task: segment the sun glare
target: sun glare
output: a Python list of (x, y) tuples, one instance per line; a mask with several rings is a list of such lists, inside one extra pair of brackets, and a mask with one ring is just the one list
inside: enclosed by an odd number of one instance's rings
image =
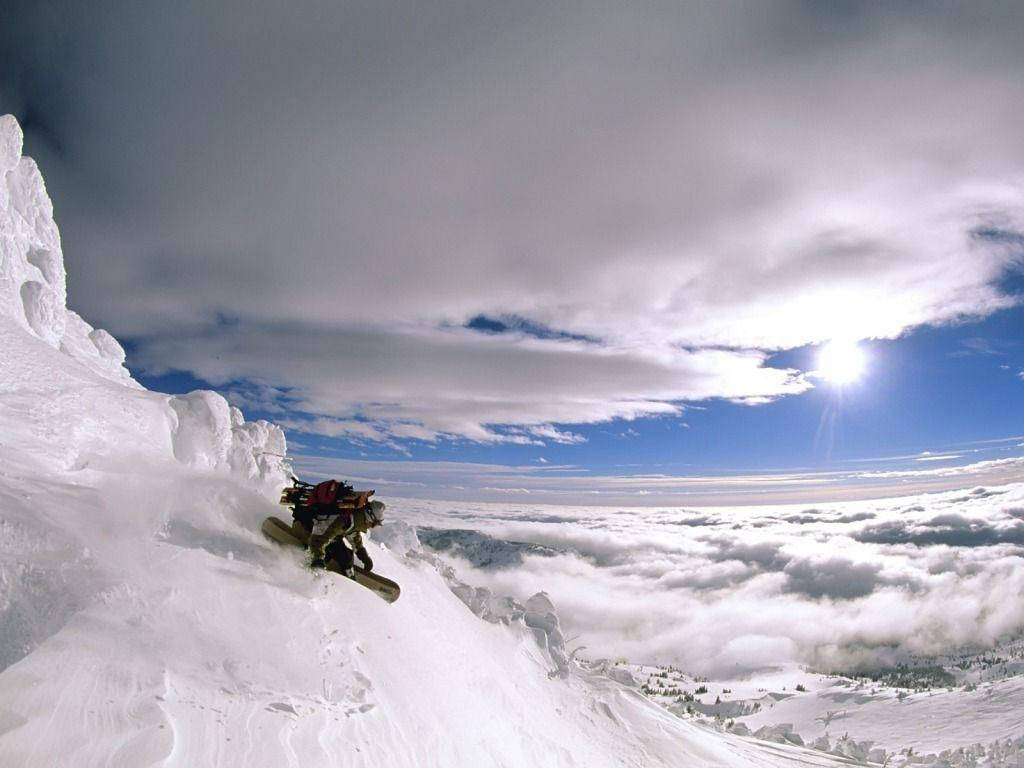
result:
[(817, 375), (834, 384), (841, 385), (852, 383), (861, 377), (866, 367), (866, 358), (863, 350), (853, 341), (833, 340), (822, 347), (819, 352), (817, 364)]

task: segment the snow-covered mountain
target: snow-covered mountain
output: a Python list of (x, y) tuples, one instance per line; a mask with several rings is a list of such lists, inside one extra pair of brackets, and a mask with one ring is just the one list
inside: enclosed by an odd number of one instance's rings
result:
[(541, 594), (522, 604), (462, 584), (435, 556), (425, 553), (397, 508), (372, 547), (377, 569), (402, 583), (402, 598), (390, 606), (350, 581), (301, 568), (301, 553), (280, 548), (259, 534), (260, 520), (276, 512), (286, 447), (282, 430), (265, 422), (250, 423), (215, 392), (171, 396), (145, 390), (127, 373), (120, 344), (66, 308), (65, 271), (59, 235), (41, 176), (33, 161), (21, 156), (22, 133), (14, 118), (0, 117), (0, 578), (0, 766), (167, 766), (615, 766), (832, 764), (829, 755), (715, 731), (671, 714), (609, 670), (582, 666), (569, 657), (552, 604)]

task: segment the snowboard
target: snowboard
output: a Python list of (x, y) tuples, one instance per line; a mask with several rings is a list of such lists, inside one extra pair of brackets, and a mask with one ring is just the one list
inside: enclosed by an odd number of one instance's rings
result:
[[(357, 566), (354, 569), (353, 580), (370, 590), (389, 603), (395, 602), (401, 593), (398, 583)], [(308, 543), (294, 534), (290, 525), (275, 517), (268, 517), (262, 525), (263, 533), (278, 543), (305, 548)], [(344, 575), (336, 560), (329, 559), (324, 570), (331, 571), (340, 575)]]

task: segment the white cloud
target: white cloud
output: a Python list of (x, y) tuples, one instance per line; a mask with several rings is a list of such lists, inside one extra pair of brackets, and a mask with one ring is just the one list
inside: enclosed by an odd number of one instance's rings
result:
[(674, 505), (726, 507), (749, 504), (785, 504), (851, 501), (927, 492), (940, 492), (967, 486), (1006, 484), (1018, 480), (1024, 467), (1024, 457), (1009, 457), (958, 465), (930, 468), (808, 471), (714, 476), (692, 476), (669, 474), (637, 474), (603, 475), (574, 466), (540, 463), (522, 466), (443, 461), (374, 461), (300, 455), (295, 457), (295, 470), (307, 475), (344, 477), (376, 487), (382, 493), (459, 502), (502, 499), (509, 493), (530, 493), (537, 503), (564, 504), (643, 505), (652, 507)]
[[(789, 659), (829, 670), (848, 668), (862, 661), (895, 661), (902, 652), (935, 653), (970, 643), (986, 644), (1024, 627), (1024, 608), (1016, 597), (1024, 587), (1024, 564), (1013, 541), (1024, 535), (1024, 522), (1010, 512), (1024, 510), (1024, 484), (973, 492), (959, 492), (828, 505), (810, 510), (800, 506), (715, 509), (713, 514), (680, 513), (678, 508), (550, 507), (534, 504), (453, 504), (407, 500), (393, 503), (394, 517), (444, 530), (473, 529), (461, 556), (448, 552), (463, 579), (491, 587), (496, 593), (523, 596), (545, 589), (559, 610), (564, 631), (577, 635), (590, 654), (675, 663), (695, 673), (726, 672)], [(883, 529), (902, 535), (879, 539), (872, 533)], [(681, 516), (694, 519), (694, 526), (672, 525)], [(487, 557), (473, 557), (475, 545)], [(507, 549), (515, 558), (496, 556)]]
[(556, 443), (570, 445), (583, 443), (587, 441), (585, 437), (574, 433), (564, 431), (560, 431), (548, 424), (530, 428), (529, 433), (538, 437), (546, 439)]
[(943, 461), (947, 461), (962, 458), (962, 454), (953, 453), (937, 454), (933, 454), (929, 452), (925, 452), (914, 459), (919, 462)]
[[(810, 385), (796, 371), (762, 367), (765, 355), (755, 352), (730, 352), (714, 349), (657, 354), (585, 344), (524, 338), (513, 341), (457, 329), (409, 332), (362, 329), (349, 332), (310, 326), (301, 335), (274, 327), (236, 327), (199, 338), (172, 336), (152, 340), (138, 357), (156, 370), (165, 363), (194, 371), (209, 382), (226, 384), (239, 378), (289, 382), (288, 404), (293, 410), (333, 417), (289, 422), (290, 427), (332, 435), (350, 433), (431, 440), (443, 436), (459, 436), (482, 442), (542, 443), (542, 439), (564, 443), (580, 443), (582, 436), (553, 427), (555, 423), (583, 424), (682, 412), (678, 401), (719, 396), (750, 396), (773, 397), (801, 392)], [(525, 434), (496, 430), (500, 425), (526, 425)]]
[(887, 479), (895, 479), (922, 480), (926, 478), (947, 477), (961, 479), (967, 477), (993, 472), (1001, 474), (1011, 474), (1024, 468), (1024, 458), (1020, 457), (986, 460), (967, 465), (936, 468), (932, 469), (890, 470), (884, 470), (861, 472), (858, 476), (866, 480)]
[(996, 356), (1005, 355), (1008, 344), (999, 340), (995, 340), (981, 337), (973, 337), (960, 340), (960, 349), (950, 354), (956, 356), (979, 355)]
[[(57, 50), (32, 41), (17, 47), (4, 88), (17, 103), (20, 82), (58, 82), (32, 95), (34, 112), (50, 118), (51, 137), (61, 152), (40, 158), (57, 200), (77, 307), (92, 320), (138, 342), (138, 360), (154, 368), (180, 366), (219, 383), (249, 377), (295, 393), (298, 406), (317, 416), (363, 421), (394, 439), (405, 429), (495, 442), (509, 425), (577, 424), (677, 411), (679, 401), (719, 396), (754, 403), (804, 390), (808, 382), (763, 367), (759, 353), (840, 337), (895, 337), (916, 326), (984, 315), (1014, 302), (996, 286), (1016, 257), (1009, 233), (1024, 232), (1024, 91), (1019, 8), (860, 7), (850, 14), (814, 4), (769, 4), (759, 15), (726, 3), (691, 6), (594, 5), (584, 17), (554, 6), (530, 10), (511, 3), (432, 9), (413, 24), (386, 3), (367, 8), (336, 4), (314, 16), (267, 8), (242, 29), (238, 3), (184, 4), (157, 26), (140, 7), (129, 13), (74, 10), (55, 18)], [(436, 330), (480, 316), (514, 315), (557, 332), (596, 339), (532, 341), (522, 332), (477, 339)], [(59, 96), (74, 92), (74, 110)]]

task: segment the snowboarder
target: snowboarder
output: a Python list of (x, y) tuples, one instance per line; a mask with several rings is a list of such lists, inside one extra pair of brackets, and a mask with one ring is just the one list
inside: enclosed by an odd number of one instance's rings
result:
[(333, 558), (347, 577), (351, 577), (354, 562), (353, 555), (358, 555), (365, 571), (372, 570), (373, 565), (365, 547), (363, 536), (382, 522), (385, 505), (381, 502), (368, 500), (374, 491), (356, 491), (348, 484), (335, 480), (328, 480), (315, 485), (304, 483), (293, 477), (294, 485), (282, 492), (281, 503), (292, 507), (293, 517), (291, 532), (294, 537), (307, 544), (312, 558), (311, 567), (324, 567), (327, 560)]
[(364, 537), (370, 530), (383, 522), (384, 503), (377, 501), (372, 501), (362, 507), (351, 511), (338, 511), (332, 513), (325, 529), (322, 533), (317, 533), (315, 527), (313, 534), (309, 538), (309, 548), (312, 558), (311, 566), (315, 568), (323, 568), (328, 555), (337, 561), (344, 575), (353, 577), (354, 556), (358, 556), (365, 570), (372, 571), (373, 563), (365, 547)]
[[(364, 538), (371, 529), (382, 523), (385, 504), (369, 500), (374, 490), (358, 491), (346, 483), (328, 479), (315, 485), (293, 478), (293, 484), (282, 490), (280, 504), (291, 509), (293, 518), (291, 524), (272, 516), (265, 519), (261, 528), (264, 534), (279, 543), (307, 549), (311, 555), (311, 565), (346, 576), (391, 604), (400, 596), (400, 588), (397, 583), (372, 571), (373, 563), (366, 549)], [(363, 565), (355, 566), (356, 555)]]

